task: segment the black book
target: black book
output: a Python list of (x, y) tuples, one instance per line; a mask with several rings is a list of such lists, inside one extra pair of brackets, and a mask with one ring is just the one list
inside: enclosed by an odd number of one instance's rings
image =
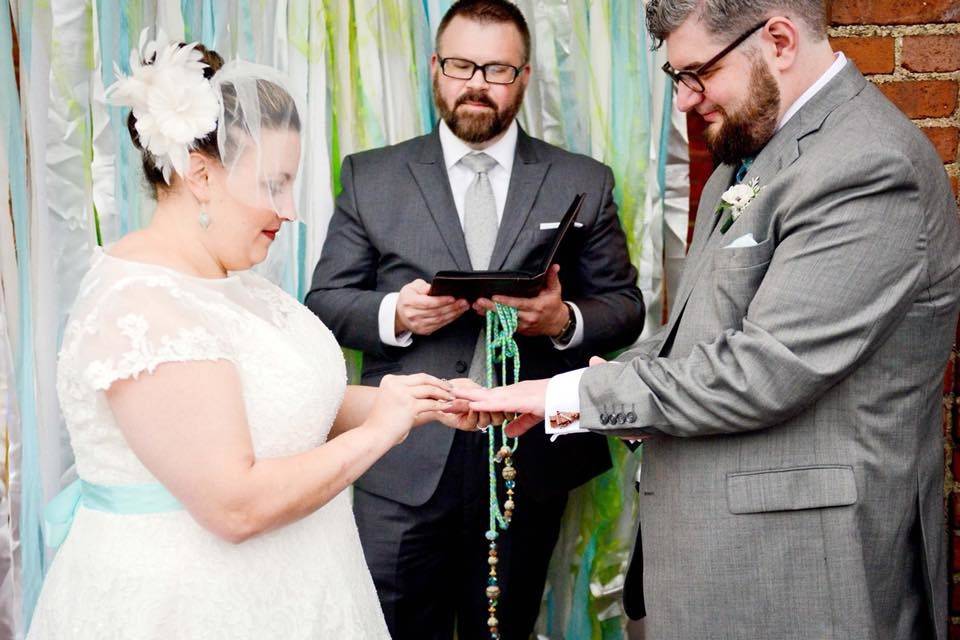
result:
[(429, 294), (435, 296), (451, 296), (472, 301), (482, 297), (489, 299), (496, 294), (514, 297), (535, 297), (546, 284), (547, 272), (554, 261), (561, 245), (571, 229), (582, 206), (586, 194), (580, 193), (574, 199), (561, 221), (554, 237), (552, 245), (541, 265), (539, 272), (535, 273), (524, 271), (439, 271), (434, 276)]

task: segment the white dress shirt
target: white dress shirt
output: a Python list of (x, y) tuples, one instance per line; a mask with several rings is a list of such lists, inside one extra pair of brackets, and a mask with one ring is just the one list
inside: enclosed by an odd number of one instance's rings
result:
[[(462, 227), (464, 219), (464, 204), (467, 190), (477, 174), (459, 162), (463, 157), (477, 151), (469, 146), (452, 132), (445, 121), (441, 120), (439, 126), (439, 138), (456, 210)], [(515, 157), (518, 134), (518, 125), (514, 119), (501, 139), (481, 151), (494, 159), (497, 164), (487, 173), (494, 195), (498, 224), (502, 219)], [(410, 331), (395, 335), (395, 316), (399, 292), (393, 292), (386, 295), (381, 302), (378, 314), (379, 337), (383, 343), (392, 346), (405, 347), (412, 344), (413, 337)], [(575, 347), (581, 343), (583, 338), (583, 319), (580, 311), (574, 303), (569, 303), (574, 312), (576, 323), (575, 332), (569, 342), (562, 344), (554, 341), (554, 346), (559, 350)]]
[[(545, 415), (548, 417), (559, 412), (580, 412), (579, 385), (584, 369), (579, 369), (554, 376), (549, 382), (545, 397)], [(781, 128), (815, 95), (832, 79), (840, 72), (847, 63), (847, 59), (842, 52), (836, 52), (834, 62), (787, 110), (778, 123), (777, 130)], [(548, 419), (545, 423), (546, 432), (553, 434), (564, 434), (584, 432), (577, 421), (560, 430), (550, 428)]]

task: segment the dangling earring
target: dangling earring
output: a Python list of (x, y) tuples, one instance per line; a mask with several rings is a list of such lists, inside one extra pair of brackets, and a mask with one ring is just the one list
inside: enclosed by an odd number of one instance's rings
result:
[(201, 209), (198, 220), (201, 228), (205, 230), (208, 229), (212, 222), (209, 216), (205, 210)]

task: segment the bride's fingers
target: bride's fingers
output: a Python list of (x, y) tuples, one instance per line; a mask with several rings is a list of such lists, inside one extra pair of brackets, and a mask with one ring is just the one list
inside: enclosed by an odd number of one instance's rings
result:
[(472, 401), (479, 401), (487, 398), (492, 391), (480, 386), (463, 386), (459, 384), (453, 387), (452, 391), (456, 397)]
[(452, 401), (457, 398), (446, 388), (434, 385), (423, 384), (415, 386), (408, 387), (408, 391), (412, 397), (419, 399), (425, 399), (430, 398), (440, 400)]
[(448, 390), (452, 389), (452, 385), (447, 381), (425, 373), (419, 373), (403, 376), (401, 378), (403, 383), (409, 386), (431, 385)]
[(453, 414), (469, 414), (469, 404), (467, 400), (455, 399), (447, 404), (443, 410), (444, 413)]
[(431, 412), (446, 413), (445, 409), (450, 406), (450, 402), (443, 400), (439, 400), (431, 398), (422, 398), (416, 400), (414, 404), (414, 412), (417, 417), (425, 413)]

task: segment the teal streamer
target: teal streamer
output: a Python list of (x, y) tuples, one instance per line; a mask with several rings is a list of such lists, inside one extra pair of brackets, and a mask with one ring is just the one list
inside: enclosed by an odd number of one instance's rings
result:
[(659, 144), (657, 157), (658, 161), (657, 173), (657, 177), (661, 203), (665, 200), (666, 194), (666, 170), (670, 132), (672, 124), (673, 96), (674, 96), (669, 84), (664, 92), (663, 107)]
[(184, 25), (184, 40), (187, 42), (192, 42), (196, 40), (193, 26), (196, 7), (193, 0), (180, 0), (180, 11)]
[(420, 6), (423, 14), (417, 15), (413, 26), (414, 32), (413, 63), (416, 67), (416, 76), (418, 80), (418, 91), (417, 95), (419, 108), (420, 130), (425, 133), (431, 131), (438, 120), (438, 116), (433, 99), (429, 60), (434, 48), (432, 33), (430, 29), (428, 0), (423, 0)]
[[(11, 25), (8, 19), (0, 20), (0, 86), (11, 88), (4, 92), (3, 125), (5, 133), (16, 254), (18, 266), (18, 285), (21, 293), (19, 315), (20, 342), (15, 353), (17, 392), (20, 410), (22, 448), (21, 453), (20, 540), (21, 561), (22, 615), (27, 630), (39, 595), (46, 567), (41, 525), (43, 493), (40, 469), (38, 423), (36, 414), (34, 340), (31, 293), (33, 289), (31, 279), (30, 225), (28, 204), (26, 171), (27, 165), (25, 140), (23, 134), (21, 108), (13, 66), (12, 52), (13, 48)], [(30, 44), (31, 10), (25, 6), (33, 3), (19, 3), (22, 10), (18, 24), (21, 47), (20, 67), (26, 74), (30, 68)], [(10, 15), (9, 0), (3, 0), (2, 15)]]
[[(590, 571), (580, 570), (576, 576), (573, 593), (572, 608), (566, 631), (566, 638), (588, 639), (593, 637), (592, 626), (592, 617), (590, 611), (591, 596), (590, 591)], [(597, 551), (598, 538), (595, 532), (587, 544), (581, 557), (581, 566), (593, 566)]]
[(298, 221), (295, 226), (297, 241), (296, 261), (297, 267), (297, 288), (295, 297), (300, 301), (304, 301), (307, 291), (307, 278), (305, 257), (307, 254), (307, 248), (306, 243), (308, 234), (307, 231), (307, 225), (301, 221)]
[[(134, 148), (126, 127), (128, 109), (108, 105), (107, 110), (115, 148), (114, 193), (118, 226), (116, 235), (108, 229), (105, 241), (114, 241), (136, 228), (140, 210), (139, 181), (135, 179), (139, 170), (134, 162), (139, 160), (139, 155)], [(133, 20), (131, 25), (130, 5), (126, 3), (115, 3), (108, 0), (98, 0), (97, 8), (101, 63), (101, 77), (104, 87), (109, 87), (115, 80), (115, 65), (124, 73), (129, 73), (129, 54), (133, 45), (130, 40), (131, 27), (137, 27), (139, 20)]]
[(249, 61), (257, 61), (257, 54), (253, 32), (252, 15), (249, 0), (241, 0), (239, 3), (240, 13), (238, 21), (238, 26), (240, 34), (240, 39), (236, 44), (235, 50), (240, 58)]
[(216, 48), (216, 24), (214, 12), (214, 5), (212, 0), (201, 0), (201, 42), (209, 48)]

